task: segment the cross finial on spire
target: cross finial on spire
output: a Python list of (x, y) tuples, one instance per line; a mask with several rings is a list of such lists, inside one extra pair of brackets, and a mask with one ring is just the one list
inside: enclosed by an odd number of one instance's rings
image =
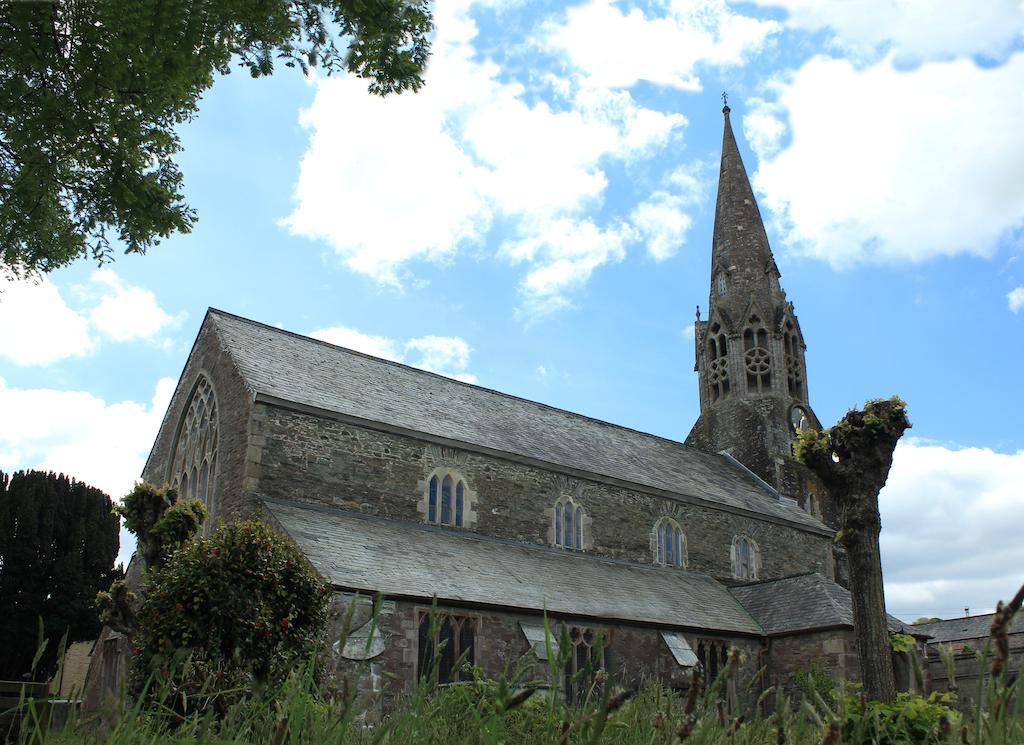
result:
[(723, 108), (722, 110), (724, 114), (728, 115), (730, 111), (730, 107), (728, 105), (728, 92), (723, 91), (721, 95), (723, 102)]

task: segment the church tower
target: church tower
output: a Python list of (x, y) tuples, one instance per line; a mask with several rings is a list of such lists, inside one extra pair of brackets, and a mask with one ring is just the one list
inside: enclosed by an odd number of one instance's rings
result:
[(797, 317), (780, 284), (780, 275), (770, 248), (763, 222), (731, 127), (729, 106), (724, 106), (724, 132), (712, 247), (708, 317), (701, 321), (699, 308), (695, 326), (696, 368), (699, 378), (701, 412), (685, 443), (710, 452), (726, 452), (785, 496), (792, 498), (811, 513), (830, 521), (824, 491), (809, 470), (794, 460), (792, 446), (799, 429), (821, 426), (809, 404), (804, 341)]

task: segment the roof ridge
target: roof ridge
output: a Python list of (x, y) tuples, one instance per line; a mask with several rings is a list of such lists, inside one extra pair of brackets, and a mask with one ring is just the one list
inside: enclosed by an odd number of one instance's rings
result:
[(749, 587), (762, 586), (769, 584), (785, 581), (816, 574), (820, 576), (824, 579), (828, 579), (816, 571), (812, 570), (790, 574), (779, 577), (761, 580), (755, 580), (730, 586), (730, 589), (741, 589)]
[(512, 400), (522, 402), (547, 409), (551, 411), (620, 430), (637, 434), (682, 447), (691, 452), (710, 458), (717, 458), (721, 456), (685, 444), (684, 442), (576, 412), (499, 390), (460, 380), (438, 373), (373, 355), (258, 321), (210, 306), (207, 313), (226, 316), (242, 322), (323, 346), (335, 349), (367, 359), (408, 370), (415, 373), (429, 376)]

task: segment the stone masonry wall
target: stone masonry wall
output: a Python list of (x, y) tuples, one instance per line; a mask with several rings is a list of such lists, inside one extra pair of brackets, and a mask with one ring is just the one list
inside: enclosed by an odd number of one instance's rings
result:
[(846, 680), (854, 683), (860, 681), (860, 671), (855, 639), (852, 628), (819, 631), (770, 639), (768, 650), (768, 683), (777, 686), (793, 701), (797, 701), (799, 696), (796, 680), (797, 674), (809, 672), (813, 668), (828, 673), (834, 682)]
[[(418, 625), (423, 615), (431, 612), (431, 604), (403, 600), (382, 602), (378, 616), (383, 648), (378, 655), (368, 660), (358, 661), (346, 659), (335, 650), (331, 667), (334, 686), (358, 691), (371, 718), (399, 708), (410, 695), (417, 679), (418, 645)], [(484, 677), (493, 679), (505, 673), (513, 677), (519, 685), (532, 684), (562, 690), (563, 672), (558, 670), (553, 686), (548, 661), (538, 659), (519, 624), (544, 625), (542, 616), (469, 608), (448, 608), (440, 605), (438, 610), (471, 619), (475, 626), (475, 662)], [(560, 634), (560, 624), (600, 630), (609, 641), (613, 684), (634, 687), (655, 678), (671, 688), (684, 689), (689, 685), (691, 669), (677, 664), (659, 630), (618, 624), (599, 624), (549, 618), (555, 638)], [(695, 650), (702, 639), (724, 643), (741, 651), (741, 661), (736, 689), (738, 711), (750, 711), (761, 688), (749, 685), (761, 666), (761, 641), (753, 639), (684, 635)], [(369, 601), (360, 598), (352, 626), (369, 621)], [(353, 596), (338, 594), (335, 607), (346, 609)], [(336, 620), (333, 632), (336, 636), (342, 626)]]
[(750, 535), (760, 547), (764, 580), (812, 570), (832, 577), (830, 542), (827, 537), (745, 516), (592, 481), (580, 480), (509, 459), (442, 447), (410, 437), (383, 432), (259, 403), (254, 406), (247, 470), (246, 491), (269, 497), (319, 503), (391, 518), (423, 521), (423, 505), (429, 477), (438, 469), (462, 475), (474, 497), (475, 532), (537, 544), (551, 543), (553, 503), (561, 496), (570, 495), (585, 509), (584, 544), (586, 551), (627, 561), (652, 562), (655, 554), (654, 523), (663, 516), (673, 516), (686, 531), (689, 568), (725, 579), (731, 578), (730, 548), (735, 534)]
[(216, 472), (213, 479), (217, 493), (218, 515), (211, 516), (211, 519), (246, 510), (249, 504), (244, 495), (245, 472), (249, 439), (248, 429), (253, 395), (245, 386), (230, 356), (221, 346), (209, 316), (201, 328), (191, 354), (173, 395), (142, 475), (143, 480), (159, 485), (169, 482), (169, 468), (183, 414), (189, 404), (199, 376), (203, 373), (210, 379), (216, 398), (219, 421), (219, 438)]

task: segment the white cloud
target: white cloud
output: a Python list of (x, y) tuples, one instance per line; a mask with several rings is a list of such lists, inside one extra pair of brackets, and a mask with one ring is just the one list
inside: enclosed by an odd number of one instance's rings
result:
[(336, 326), (316, 330), (310, 333), (311, 337), (388, 360), (403, 363), (470, 383), (476, 383), (477, 377), (468, 371), (472, 349), (467, 342), (459, 337), (429, 335), (411, 339), (403, 343), (392, 338), (368, 335), (348, 327)]
[(0, 281), (0, 357), (6, 357), (21, 366), (45, 365), (69, 358), (84, 356), (97, 349), (103, 337), (119, 342), (156, 339), (160, 332), (176, 325), (182, 319), (173, 317), (161, 308), (152, 292), (137, 286), (124, 284), (115, 272), (109, 269), (99, 269), (93, 273), (87, 283), (74, 287), (72, 294), (88, 307), (77, 309), (70, 307), (58, 287), (47, 277)]
[(998, 599), (1007, 599), (1020, 585), (1020, 567), (1024, 565), (1024, 546), (1019, 539), (1019, 517), (1024, 508), (1024, 451), (1001, 453), (982, 448), (953, 448), (910, 438), (898, 445), (890, 477), (880, 496), (883, 528), (881, 542), (888, 607), (894, 614), (911, 621), (920, 616), (953, 616), (969, 606), (975, 613), (992, 609)]
[(0, 281), (0, 355), (22, 366), (50, 364), (65, 358), (85, 356), (94, 348), (95, 343), (89, 332), (88, 320), (67, 305), (56, 286), (46, 277), (35, 279)]
[(952, 56), (980, 54), (998, 57), (1006, 53), (1024, 32), (1024, 6), (1017, 0), (987, 0), (981, 3), (968, 0), (951, 0), (940, 5), (919, 0), (857, 0), (853, 2), (822, 2), (818, 0), (754, 0), (758, 5), (780, 7), (789, 12), (785, 24), (790, 27), (812, 31), (828, 28), (833, 32), (832, 42), (847, 52), (863, 55), (891, 49), (907, 59), (932, 59)]
[(664, 8), (664, 15), (650, 16), (636, 6), (624, 12), (609, 0), (592, 0), (569, 9), (563, 24), (547, 23), (541, 41), (546, 48), (562, 52), (575, 68), (582, 71), (595, 87), (628, 88), (643, 80), (659, 85), (690, 91), (700, 91), (701, 83), (695, 68), (701, 63), (725, 66), (738, 64), (762, 49), (770, 35), (778, 31), (780, 25), (776, 21), (756, 19), (730, 12), (724, 0), (698, 0), (694, 2), (670, 2)]
[(28, 389), (10, 388), (0, 377), (0, 407), (6, 421), (18, 422), (18, 427), (0, 427), (0, 469), (7, 471), (26, 468), (46, 469), (65, 473), (101, 489), (117, 500), (127, 493), (138, 478), (177, 382), (170, 378), (159, 379), (149, 404), (129, 401), (110, 403), (88, 392), (47, 389)]
[[(760, 152), (761, 164), (753, 180), (764, 196), (761, 204), (775, 212), (786, 242), (798, 252), (824, 259), (838, 266), (862, 260), (918, 260), (961, 253), (990, 255), (1002, 237), (1024, 224), (1024, 144), (1014, 123), (1024, 120), (1024, 97), (1005, 93), (1020, 89), (1024, 77), (1024, 53), (1017, 53), (1000, 67), (985, 70), (968, 61), (929, 63), (909, 72), (896, 69), (889, 58), (863, 70), (846, 61), (815, 57), (778, 86), (780, 104), (787, 113), (793, 140), (776, 154)], [(762, 135), (768, 130), (764, 120), (751, 126)], [(753, 139), (754, 144), (772, 143), (769, 136)]]
[(1018, 313), (1024, 306), (1024, 286), (1020, 286), (1012, 290), (1007, 294), (1007, 298), (1009, 309), (1014, 313)]
[(462, 338), (429, 335), (410, 340), (405, 344), (406, 355), (415, 355), (409, 364), (427, 370), (454, 377), (465, 382), (476, 383), (476, 376), (466, 372), (470, 361), (471, 348)]
[(89, 312), (90, 322), (97, 331), (115, 341), (122, 342), (153, 338), (177, 321), (160, 307), (153, 292), (137, 286), (125, 285), (113, 270), (107, 269), (98, 269), (90, 276), (90, 281), (103, 292), (102, 300)]
[(701, 181), (681, 167), (667, 178), (668, 190), (660, 189), (652, 193), (648, 199), (636, 206), (631, 215), (631, 221), (646, 245), (648, 254), (658, 262), (673, 257), (684, 243), (693, 220), (686, 210), (702, 201), (704, 194)]
[(532, 266), (519, 286), (524, 302), (520, 310), (532, 318), (570, 306), (567, 294), (585, 283), (596, 268), (607, 263), (621, 261), (626, 255), (625, 245), (636, 238), (636, 232), (628, 224), (621, 224), (604, 229), (588, 219), (581, 222), (567, 217), (549, 222), (543, 230), (506, 243), (500, 251), (513, 263), (528, 262)]
[(695, 325), (691, 323), (684, 328), (682, 333), (684, 338), (691, 341), (695, 339)]
[(354, 329), (338, 326), (320, 329), (312, 332), (308, 336), (337, 345), (389, 360), (396, 361), (401, 361), (402, 357), (398, 344), (395, 340), (385, 337), (366, 335)]
[[(532, 293), (540, 275), (565, 274), (560, 263), (567, 224), (610, 238), (621, 231), (616, 221), (604, 226), (581, 220), (584, 210), (601, 202), (608, 185), (604, 160), (629, 161), (649, 155), (687, 122), (681, 115), (642, 108), (627, 91), (604, 89), (582, 75), (530, 79), (530, 91), (520, 82), (506, 81), (498, 64), (480, 59), (473, 43), (478, 31), (466, 5), (453, 0), (435, 5), (437, 33), (425, 88), (420, 93), (381, 100), (368, 95), (360, 81), (335, 78), (319, 81), (315, 102), (302, 114), (301, 122), (310, 132), (310, 145), (303, 159), (292, 213), (281, 222), (293, 233), (329, 242), (348, 267), (392, 286), (405, 286), (411, 261), (449, 262), (464, 247), (481, 244), (497, 217), (505, 220), (516, 244), (529, 243), (530, 250), (514, 252), (528, 272), (521, 286), (529, 308), (565, 306), (569, 299), (557, 293), (537, 304)], [(544, 283), (546, 287), (575, 287), (600, 264), (618, 258), (619, 250), (601, 248), (586, 261), (575, 260), (571, 280)], [(538, 83), (554, 102), (538, 99)]]

